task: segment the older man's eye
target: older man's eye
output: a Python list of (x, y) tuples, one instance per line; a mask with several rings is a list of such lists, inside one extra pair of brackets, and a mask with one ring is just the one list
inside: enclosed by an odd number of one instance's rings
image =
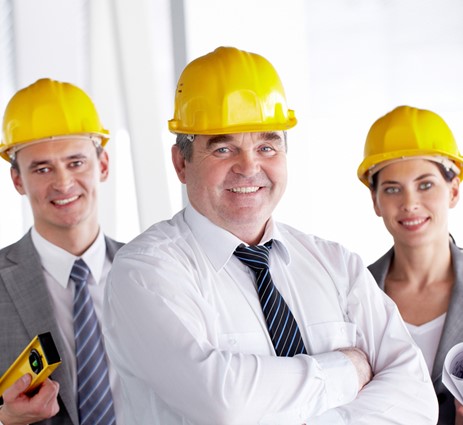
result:
[(35, 173), (40, 174), (44, 174), (50, 172), (50, 168), (48, 167), (39, 167), (41, 168), (37, 168), (33, 171), (35, 171)]
[(70, 167), (73, 168), (79, 167), (83, 165), (85, 163), (81, 160), (75, 160), (77, 161), (73, 161), (70, 163)]

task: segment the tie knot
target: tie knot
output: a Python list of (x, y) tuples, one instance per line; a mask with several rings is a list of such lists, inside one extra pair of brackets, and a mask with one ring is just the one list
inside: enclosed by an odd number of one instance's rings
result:
[(247, 247), (242, 244), (236, 248), (234, 254), (237, 258), (254, 271), (258, 271), (264, 269), (268, 269), (269, 257), (269, 253), (272, 246), (272, 240), (263, 245), (251, 246), (247, 246)]
[(76, 260), (71, 271), (71, 277), (77, 285), (85, 284), (87, 281), (90, 271), (87, 265), (82, 259), (77, 259), (79, 260)]

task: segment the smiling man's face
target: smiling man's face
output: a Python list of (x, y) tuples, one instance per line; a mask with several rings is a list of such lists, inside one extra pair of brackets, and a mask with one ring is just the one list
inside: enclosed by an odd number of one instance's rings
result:
[(219, 226), (227, 230), (248, 243), (256, 243), (262, 235), (267, 221), (284, 193), (287, 182), (287, 169), (285, 141), (283, 131), (278, 132), (242, 133), (212, 136), (200, 135), (195, 136), (191, 161), (185, 161), (178, 148), (174, 146), (172, 152), (173, 162), (180, 180), (186, 184), (190, 203), (196, 210)]
[(98, 190), (100, 182), (106, 180), (108, 173), (108, 158), (105, 150), (98, 156), (93, 142), (88, 138), (80, 139), (64, 139), (37, 143), (26, 146), (17, 152), (17, 169), (12, 168), (11, 175), (15, 187), (19, 193), (28, 197), (32, 210), (35, 228), (42, 236), (50, 240), (55, 240), (53, 236), (69, 229), (79, 228), (93, 232), (98, 228)]

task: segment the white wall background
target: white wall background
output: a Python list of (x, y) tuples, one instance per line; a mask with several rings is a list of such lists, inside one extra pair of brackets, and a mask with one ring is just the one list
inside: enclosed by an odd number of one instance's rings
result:
[[(309, 232), (338, 241), (362, 255), (367, 264), (389, 249), (391, 240), (380, 219), (374, 215), (367, 189), (357, 180), (356, 169), (361, 161), (365, 136), (372, 122), (401, 103), (434, 110), (446, 120), (463, 149), (463, 1), (456, 0), (234, 0), (229, 2), (208, 0), (0, 0), (0, 105), (2, 112), (13, 91), (45, 76), (72, 82), (88, 90), (97, 105), (105, 125), (111, 129), (113, 137), (108, 146), (112, 161), (112, 177), (104, 186), (101, 207), (102, 227), (110, 235), (126, 242), (154, 222), (170, 216), (182, 206), (182, 190), (174, 175), (169, 156), (174, 137), (167, 132), (167, 120), (171, 118), (175, 82), (184, 63), (223, 44), (261, 53), (275, 65), (285, 85), (289, 106), (295, 110), (300, 123), (289, 132), (289, 157), (290, 180), (287, 192), (276, 212), (277, 218)], [(31, 222), (27, 203), (16, 194), (9, 180), (8, 163), (0, 163), (1, 210), (0, 247), (17, 240), (29, 227)], [(463, 205), (463, 201), (451, 213), (451, 233), (463, 245)]]

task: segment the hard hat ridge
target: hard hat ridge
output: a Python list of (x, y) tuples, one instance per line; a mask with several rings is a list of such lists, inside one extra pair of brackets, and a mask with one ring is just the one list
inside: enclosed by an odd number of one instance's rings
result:
[(262, 56), (232, 47), (220, 47), (215, 50), (190, 62), (184, 70), (178, 82), (175, 99), (174, 118), (169, 121), (169, 130), (175, 133), (194, 134), (226, 134), (238, 132), (286, 130), (296, 125), (297, 121), (293, 110), (288, 109), (284, 89), (277, 73), (272, 64)]

